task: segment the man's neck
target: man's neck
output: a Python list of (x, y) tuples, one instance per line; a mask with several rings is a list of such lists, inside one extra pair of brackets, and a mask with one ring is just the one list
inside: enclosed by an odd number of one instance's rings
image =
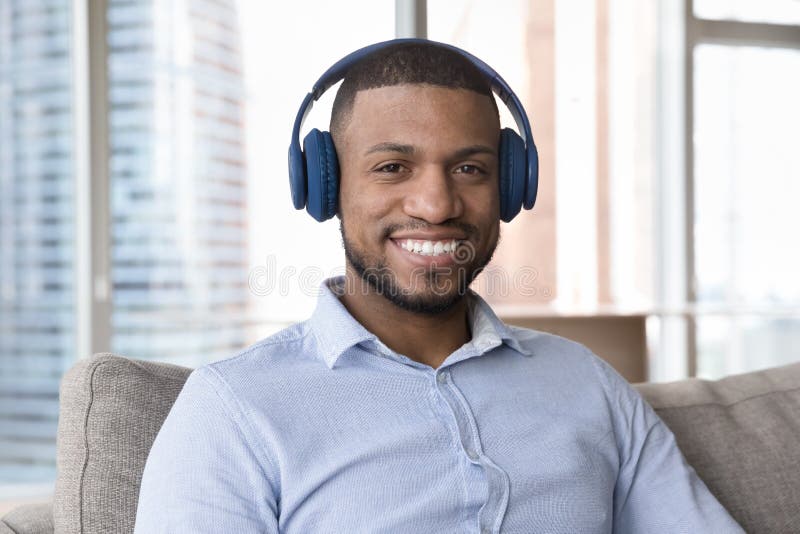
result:
[[(471, 339), (469, 323), (468, 298), (465, 296), (449, 309), (437, 314), (425, 314), (412, 312), (401, 308), (373, 290), (366, 292), (350, 290), (345, 280), (345, 289), (340, 300), (348, 311), (359, 323), (376, 336), (389, 348), (418, 362), (437, 368), (452, 353)], [(352, 280), (349, 275), (346, 280)]]

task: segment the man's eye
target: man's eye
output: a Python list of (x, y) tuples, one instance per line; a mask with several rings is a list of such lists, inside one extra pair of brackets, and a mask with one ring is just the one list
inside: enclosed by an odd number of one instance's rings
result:
[(482, 169), (474, 165), (461, 165), (455, 169), (456, 172), (462, 174), (479, 174), (483, 173)]
[(377, 170), (378, 172), (387, 173), (397, 173), (402, 170), (402, 166), (397, 163), (392, 163), (381, 166)]

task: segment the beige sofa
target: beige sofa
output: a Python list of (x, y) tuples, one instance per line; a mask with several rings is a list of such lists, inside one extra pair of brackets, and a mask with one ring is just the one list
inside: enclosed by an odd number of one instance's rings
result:
[[(26, 506), (13, 510), (0, 521), (0, 534), (89, 533), (125, 533), (133, 530), (140, 478), (151, 443), (191, 370), (179, 366), (131, 360), (106, 353), (79, 362), (65, 375), (61, 387), (56, 489), (52, 503)], [(800, 363), (727, 378), (716, 382), (688, 380), (667, 384), (642, 384), (636, 386), (675, 433), (681, 449), (710, 489), (749, 533), (800, 533)]]

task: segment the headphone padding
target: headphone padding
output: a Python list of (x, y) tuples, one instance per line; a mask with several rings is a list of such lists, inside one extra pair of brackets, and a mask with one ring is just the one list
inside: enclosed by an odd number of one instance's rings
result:
[(292, 201), (295, 209), (302, 209), (306, 206), (307, 196), (307, 186), (305, 162), (305, 157), (298, 143), (292, 142), (289, 148), (288, 155), (290, 186)]
[(321, 222), (334, 216), (337, 212), (339, 172), (338, 159), (331, 135), (327, 132), (323, 132), (317, 129), (311, 129), (304, 139), (303, 150), (306, 159), (307, 191), (307, 210), (316, 220)]
[(521, 211), (525, 189), (526, 175), (527, 170), (525, 145), (523, 139), (513, 130), (509, 128), (502, 128), (500, 143), (500, 170), (499, 174), (500, 198), (500, 213), (502, 221), (509, 222)]

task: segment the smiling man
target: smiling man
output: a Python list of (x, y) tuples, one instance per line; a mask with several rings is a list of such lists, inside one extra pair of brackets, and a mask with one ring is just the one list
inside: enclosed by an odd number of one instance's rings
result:
[(500, 131), (498, 113), (490, 94), (482, 94), (470, 89), (444, 87), (425, 83), (394, 85), (358, 91), (351, 103), (345, 102), (347, 86), (339, 95), (333, 115), (332, 134), (338, 150), (341, 173), (339, 211), (348, 272), (340, 299), (352, 316), (392, 350), (435, 368), (470, 339), (466, 291), (470, 282), (489, 261), (499, 239), (498, 147)]
[(468, 286), (490, 259), (498, 241), (503, 206), (501, 169), (504, 149), (497, 108), (484, 73), (460, 52), (428, 42), (400, 42), (383, 46), (349, 67), (334, 103), (330, 147), (305, 150), (310, 161), (315, 150), (335, 179), (319, 189), (334, 196), (328, 204), (340, 219), (347, 269), (346, 276), (325, 281), (313, 317), (254, 345), (234, 358), (202, 367), (192, 373), (154, 443), (142, 481), (136, 531), (141, 533), (266, 532), (428, 532), (669, 533), (742, 532), (684, 460), (669, 430), (626, 382), (584, 347), (552, 335), (506, 326)]

